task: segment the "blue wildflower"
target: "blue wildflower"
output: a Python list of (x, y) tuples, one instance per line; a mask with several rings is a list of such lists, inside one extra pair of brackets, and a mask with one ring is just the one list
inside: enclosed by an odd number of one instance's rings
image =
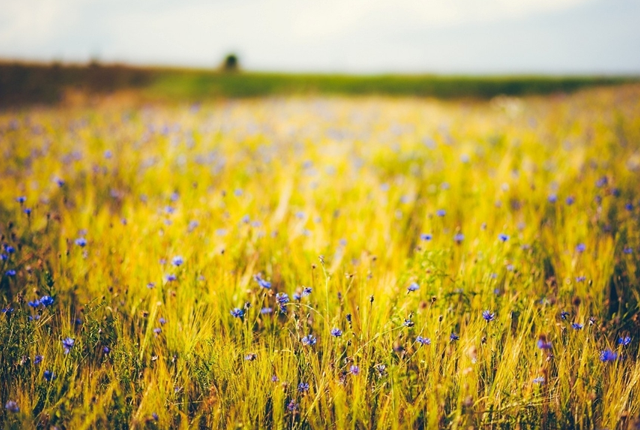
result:
[(576, 251), (581, 253), (585, 251), (586, 249), (586, 245), (583, 243), (581, 243), (576, 246)]
[(454, 236), (454, 241), (459, 244), (464, 240), (464, 235), (461, 233), (459, 233)]
[(289, 301), (289, 296), (285, 293), (277, 293), (276, 296), (276, 300), (279, 305), (283, 308), (286, 307), (286, 306)]
[(557, 200), (557, 195), (553, 194), (552, 194), (548, 196), (548, 202), (551, 203), (555, 203)]
[(40, 364), (43, 360), (44, 357), (41, 355), (36, 355), (34, 359), (34, 364)]
[(162, 326), (163, 325), (166, 323), (166, 319), (162, 317), (159, 318), (159, 322)]
[(442, 217), (444, 217), (446, 215), (446, 211), (444, 209), (440, 209), (436, 211), (437, 216)]
[(412, 327), (416, 324), (409, 318), (407, 320), (406, 318), (403, 324), (403, 325), (407, 327)]
[(244, 311), (241, 309), (236, 307), (230, 311), (231, 315), (236, 318), (242, 318), (244, 315)]
[(28, 301), (28, 306), (35, 308), (36, 308), (40, 305), (40, 301), (37, 299), (33, 301)]
[(339, 337), (342, 336), (343, 332), (338, 328), (332, 328), (331, 331), (331, 335), (335, 337)]
[(618, 354), (609, 349), (602, 351), (600, 355), (600, 360), (604, 362), (612, 362), (618, 359)]
[(265, 307), (260, 310), (260, 313), (264, 315), (267, 314), (271, 314), (273, 311), (274, 310), (270, 307)]
[(451, 341), (455, 341), (459, 340), (459, 335), (455, 334), (457, 333), (452, 332), (450, 335), (450, 339)]
[(411, 283), (407, 288), (408, 292), (413, 292), (418, 290), (419, 289), (419, 285), (418, 284), (414, 282), (415, 283)]
[(306, 393), (309, 389), (310, 388), (309, 384), (305, 382), (301, 382), (298, 386), (298, 391), (302, 393)]
[(566, 311), (562, 311), (560, 314), (560, 316), (562, 320), (566, 320), (570, 315), (570, 313)]
[(301, 300), (302, 296), (300, 293), (297, 292), (292, 295), (293, 299), (297, 301)]
[(16, 413), (20, 411), (18, 404), (14, 401), (10, 400), (5, 404), (5, 409), (13, 413)]
[(429, 345), (431, 344), (431, 340), (428, 338), (426, 338), (421, 336), (417, 336), (416, 338), (416, 342), (422, 345)]
[(177, 256), (172, 259), (172, 264), (175, 266), (181, 266), (184, 262), (184, 260), (182, 256)]
[(577, 323), (572, 323), (572, 328), (576, 330), (582, 330), (583, 328), (583, 324)]
[(4, 314), (9, 315), (12, 313), (13, 313), (14, 309), (9, 307), (5, 307), (7, 308), (2, 308), (0, 311), (1, 312)]
[(9, 277), (15, 277), (16, 275), (16, 271), (12, 269), (5, 271), (5, 275)]
[(5, 245), (5, 249), (8, 254), (10, 254), (15, 253), (15, 249), (14, 247), (9, 245)]
[(360, 374), (360, 370), (359, 366), (355, 365), (352, 365), (350, 368), (350, 373), (356, 376)]
[(298, 410), (298, 406), (296, 402), (292, 399), (287, 405), (287, 409), (288, 411), (293, 413), (297, 411)]
[(17, 198), (16, 197), (16, 201), (22, 204), (22, 203), (26, 202), (26, 198), (27, 199), (25, 196), (21, 196)]
[(103, 353), (105, 354), (109, 354), (110, 352), (110, 348), (108, 346), (104, 346), (103, 349)]
[(629, 211), (632, 211), (633, 209), (633, 205), (632, 203), (628, 203), (625, 205), (625, 209)]
[(56, 376), (53, 372), (49, 370), (45, 370), (43, 375), (46, 381), (51, 381), (56, 378)]
[(570, 196), (566, 198), (566, 203), (567, 205), (571, 205), (575, 202), (575, 198), (572, 196)]
[(75, 243), (77, 246), (84, 247), (87, 245), (87, 242), (85, 238), (84, 237), (80, 237), (75, 240)]
[(505, 234), (499, 234), (499, 236), (498, 237), (500, 241), (505, 242), (509, 239), (509, 236)]
[(158, 421), (159, 419), (159, 417), (157, 413), (155, 412), (154, 411), (151, 415), (154, 421)]
[(252, 361), (256, 360), (257, 356), (257, 354), (253, 353), (249, 353), (244, 357), (246, 361)]
[(64, 353), (67, 354), (69, 353), (71, 349), (74, 345), (75, 344), (75, 340), (73, 338), (67, 337), (62, 342), (62, 344), (64, 349)]
[(302, 293), (302, 297), (305, 297), (310, 295), (312, 291), (312, 288), (308, 287), (304, 287)]
[(628, 255), (633, 253), (633, 249), (631, 247), (625, 246), (623, 249), (623, 253)]
[(262, 279), (260, 275), (254, 275), (254, 280), (256, 280), (260, 286), (261, 287), (266, 289), (270, 289), (271, 287), (271, 282), (265, 281), (267, 280)]
[(317, 341), (316, 337), (310, 334), (306, 336), (304, 336), (301, 340), (301, 342), (305, 345), (311, 346), (316, 344), (317, 342)]
[(582, 282), (586, 281), (586, 276), (580, 276), (576, 277), (576, 282)]
[(493, 321), (495, 318), (495, 313), (491, 313), (489, 310), (485, 310), (484, 312), (483, 310), (482, 317), (488, 322)]
[(546, 336), (542, 335), (541, 335), (538, 340), (537, 343), (538, 348), (542, 350), (550, 350), (552, 347), (552, 343), (546, 340)]
[(433, 237), (432, 234), (426, 233), (424, 233), (420, 235), (420, 239), (424, 241), (431, 241)]
[(531, 381), (535, 384), (543, 384), (545, 382), (545, 378), (541, 376), (540, 376), (536, 378)]
[(631, 339), (629, 336), (624, 336), (626, 337), (620, 337), (618, 340), (618, 344), (624, 346), (630, 345)]
[(39, 301), (42, 306), (47, 307), (53, 305), (54, 301), (55, 300), (51, 297), (47, 295), (43, 296), (42, 296)]
[(178, 278), (175, 275), (171, 274), (165, 276), (165, 280), (168, 282), (172, 282), (176, 280)]

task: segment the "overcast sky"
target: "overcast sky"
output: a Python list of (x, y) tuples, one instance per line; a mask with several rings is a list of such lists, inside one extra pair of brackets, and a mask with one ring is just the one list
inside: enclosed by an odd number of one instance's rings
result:
[(383, 72), (490, 73), (640, 73), (640, 0), (231, 0), (2, 0), (0, 10), (0, 57), (35, 60), (85, 61), (94, 58), (107, 62), (117, 61), (133, 63), (213, 67), (218, 64), (227, 52), (237, 52), (245, 69), (264, 70), (376, 73)]

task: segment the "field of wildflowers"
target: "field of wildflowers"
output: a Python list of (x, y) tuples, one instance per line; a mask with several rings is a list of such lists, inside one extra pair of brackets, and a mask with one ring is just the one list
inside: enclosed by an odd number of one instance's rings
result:
[(0, 113), (0, 428), (86, 429), (95, 428), (637, 428), (640, 411), (640, 320), (640, 86), (585, 90), (571, 95), (467, 101), (379, 97), (277, 97), (183, 105), (171, 102), (141, 105), (114, 96), (83, 105), (27, 108)]

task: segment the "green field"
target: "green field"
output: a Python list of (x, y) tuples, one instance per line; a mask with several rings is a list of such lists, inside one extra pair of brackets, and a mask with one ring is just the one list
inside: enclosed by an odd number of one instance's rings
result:
[(569, 93), (586, 87), (619, 85), (639, 82), (640, 78), (636, 76), (461, 76), (435, 75), (354, 75), (324, 74), (298, 74), (247, 72), (225, 73), (217, 70), (139, 67), (93, 63), (87, 66), (55, 64), (32, 64), (0, 62), (0, 107), (39, 103), (55, 103), (65, 98), (65, 94), (71, 90), (80, 90), (93, 94), (107, 94), (127, 90), (136, 90), (145, 100), (158, 101), (185, 100), (198, 101), (225, 98), (240, 98), (270, 96), (315, 95), (377, 95), (452, 98), (476, 98), (485, 99), (500, 95), (520, 96), (538, 94)]
[[(585, 80), (347, 77), (191, 73), (174, 78), (168, 73), (159, 77), (97, 85), (92, 98), (60, 104), (29, 106), (41, 96), (20, 96), (0, 114), (0, 428), (258, 428), (335, 429), (492, 428), (633, 429), (640, 415), (639, 311), (640, 287), (640, 85), (582, 88)], [(521, 97), (492, 97), (499, 93), (536, 95)], [(465, 97), (444, 100), (414, 96)], [(22, 88), (43, 88), (24, 80)]]

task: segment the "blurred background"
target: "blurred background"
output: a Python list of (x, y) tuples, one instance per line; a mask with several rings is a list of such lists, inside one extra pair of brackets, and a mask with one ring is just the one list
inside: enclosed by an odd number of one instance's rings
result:
[[(192, 96), (201, 92), (231, 96), (250, 96), (286, 91), (293, 92), (320, 91), (356, 93), (376, 92), (443, 96), (415, 86), (393, 90), (371, 80), (372, 76), (388, 75), (439, 76), (526, 76), (637, 77), (640, 73), (640, 3), (636, 0), (405, 0), (387, 1), (365, 0), (326, 0), (314, 2), (295, 0), (136, 0), (4, 0), (0, 17), (0, 58), (2, 62), (0, 96), (12, 98), (11, 91), (35, 92), (28, 86), (42, 79), (33, 68), (44, 64), (66, 70), (68, 65), (102, 66), (101, 77), (74, 76), (67, 79), (86, 88), (101, 82), (109, 89), (134, 86), (154, 87), (155, 94)], [(185, 68), (218, 72), (225, 63), (226, 69), (262, 74), (257, 82), (252, 75), (207, 85), (203, 74), (181, 81), (174, 75), (167, 77), (168, 69)], [(309, 75), (309, 74), (367, 76), (369, 80), (353, 90), (352, 83), (326, 84)], [(286, 84), (274, 78), (284, 72), (295, 77)], [(48, 69), (50, 84), (60, 77)], [(128, 65), (124, 77), (122, 67), (113, 70), (113, 64)], [(60, 97), (58, 90), (39, 98)], [(167, 92), (167, 79), (173, 82), (173, 93)], [(497, 91), (518, 94), (521, 89)]]

